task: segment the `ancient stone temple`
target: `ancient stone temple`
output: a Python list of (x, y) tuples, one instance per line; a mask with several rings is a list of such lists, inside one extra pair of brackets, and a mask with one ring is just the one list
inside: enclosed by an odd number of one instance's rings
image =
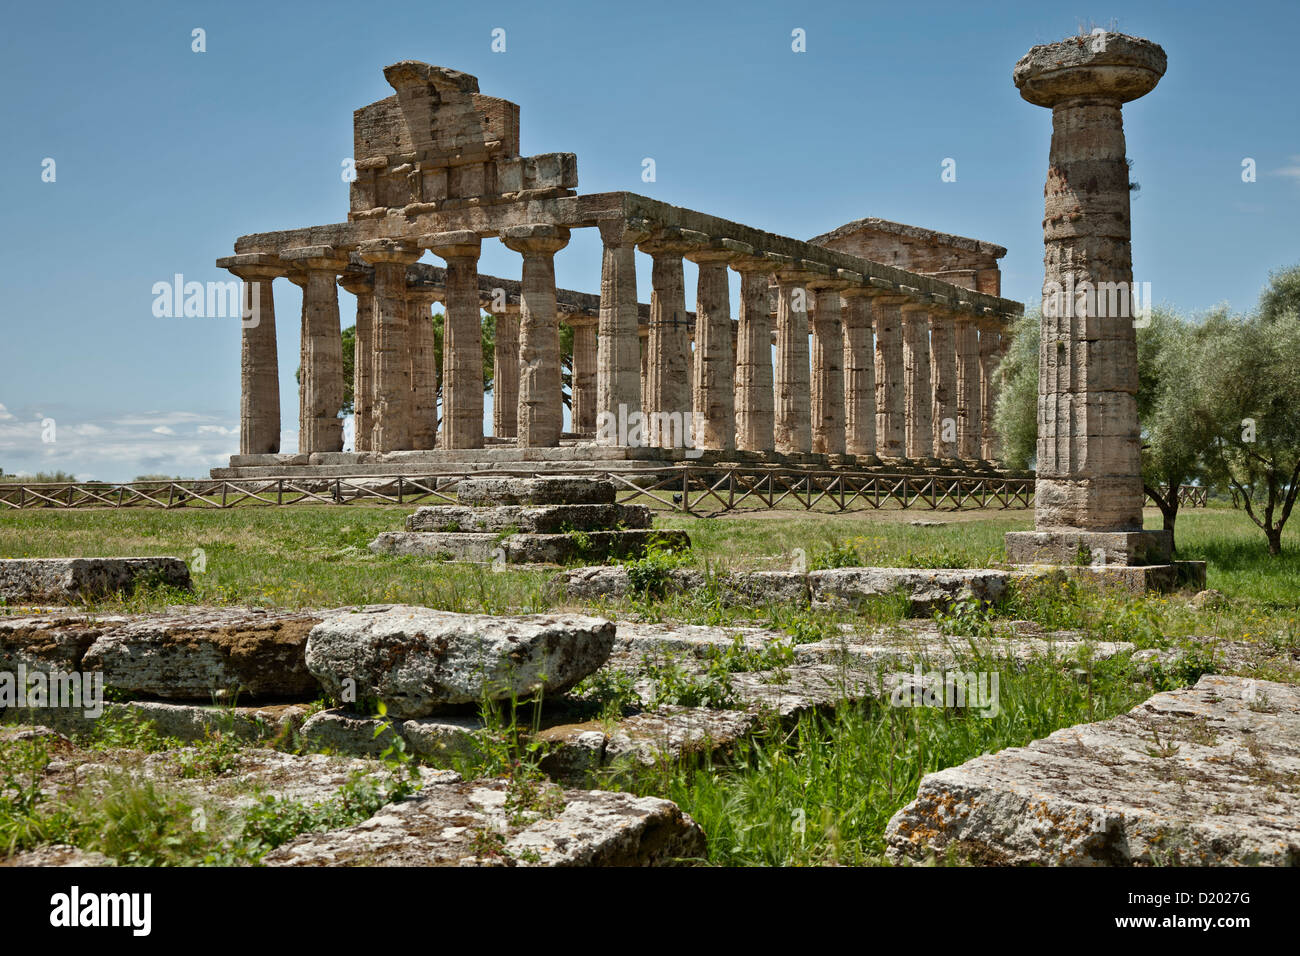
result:
[[(987, 467), (998, 454), (992, 435), (993, 373), (1006, 341), (1004, 329), (1024, 307), (1000, 297), (999, 246), (877, 219), (859, 220), (806, 242), (627, 192), (579, 195), (574, 154), (521, 155), (518, 105), (479, 93), (476, 78), (450, 69), (405, 60), (383, 70), (395, 94), (354, 112), (355, 179), (346, 221), (239, 237), (233, 254), (217, 262), (245, 281), (240, 450), (214, 477), (377, 475), (506, 467), (539, 471), (695, 460), (840, 467)], [(281, 450), (273, 280), (285, 277), (302, 288), (298, 453)], [(599, 229), (603, 246), (598, 295), (556, 288), (554, 260), (577, 229)], [(338, 292), (340, 286), (355, 297), (354, 447), (346, 452), (339, 413), (344, 394)], [(477, 271), (482, 242), (497, 239), (522, 259), (517, 277), (487, 277)], [(492, 422), (485, 428), (481, 322), (485, 308), (496, 320)], [(573, 329), (570, 426), (564, 431), (560, 324)], [(636, 254), (654, 261), (647, 303), (637, 293)], [(436, 302), (445, 316), (440, 369), (430, 315)], [(686, 259), (696, 265), (695, 312), (686, 310)], [(739, 306), (732, 315), (731, 274), (739, 274)], [(419, 262), (429, 252), (441, 265)]]

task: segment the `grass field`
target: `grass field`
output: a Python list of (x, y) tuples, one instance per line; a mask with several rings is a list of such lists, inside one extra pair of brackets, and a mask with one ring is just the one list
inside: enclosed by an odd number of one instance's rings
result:
[[(633, 783), (612, 779), (607, 784), (673, 798), (706, 829), (710, 864), (818, 865), (880, 863), (885, 821), (914, 795), (922, 775), (1004, 747), (1022, 745), (1064, 726), (1120, 714), (1159, 689), (1191, 683), (1207, 670), (1235, 670), (1268, 679), (1300, 681), (1300, 539), (1290, 531), (1283, 556), (1269, 558), (1263, 535), (1238, 511), (1214, 508), (1186, 511), (1179, 520), (1179, 556), (1208, 563), (1208, 585), (1227, 596), (1222, 606), (1197, 610), (1184, 595), (1127, 595), (1058, 584), (1016, 593), (1004, 606), (940, 618), (951, 633), (1006, 634), (1011, 620), (1031, 620), (1049, 629), (1078, 629), (1097, 639), (1130, 641), (1140, 648), (1193, 648), (1182, 666), (1138, 674), (1126, 657), (1104, 662), (1040, 660), (1020, 670), (1002, 668), (1002, 712), (992, 720), (940, 708), (891, 708), (877, 702), (841, 708), (832, 716), (812, 716), (744, 743), (725, 765), (671, 766)], [(430, 560), (373, 556), (365, 546), (379, 531), (399, 529), (410, 507), (346, 505), (232, 510), (23, 511), (0, 514), (0, 557), (169, 554), (205, 564), (191, 596), (158, 589), (99, 606), (104, 610), (149, 609), (175, 602), (323, 607), (402, 602), (468, 612), (538, 612), (562, 601), (546, 584), (552, 572), (453, 565)], [(695, 547), (685, 562), (710, 569), (876, 564), (927, 567), (979, 566), (1002, 561), (1002, 534), (1032, 527), (1029, 511), (892, 511), (840, 515), (772, 512), (699, 519), (663, 514), (655, 526), (688, 530)], [(727, 608), (703, 593), (600, 604), (589, 609), (624, 619), (667, 619), (710, 624), (760, 623), (781, 628), (797, 642), (825, 636), (841, 625), (871, 629), (889, 621), (889, 609), (831, 614), (777, 605), (754, 609)], [(168, 862), (199, 862), (212, 848), (198, 847)]]

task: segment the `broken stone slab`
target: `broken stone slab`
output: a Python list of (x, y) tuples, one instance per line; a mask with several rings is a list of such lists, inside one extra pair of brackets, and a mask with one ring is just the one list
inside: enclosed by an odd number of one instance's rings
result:
[(482, 753), (478, 732), (484, 727), (483, 722), (476, 716), (444, 715), (438, 717), (391, 719), (360, 715), (341, 708), (320, 711), (305, 722), (300, 734), (303, 745), (309, 750), (361, 756), (380, 756), (399, 737), (405, 741), (411, 753), (446, 765), (456, 758), (475, 759)]
[(822, 608), (853, 607), (894, 595), (902, 595), (908, 603), (908, 613), (913, 616), (928, 616), (936, 610), (946, 609), (956, 602), (975, 600), (992, 604), (1000, 602), (1007, 594), (1010, 575), (1007, 571), (991, 569), (928, 569), (859, 567), (829, 569), (810, 572), (808, 578), (813, 606)]
[(192, 584), (186, 561), (175, 557), (104, 557), (100, 558), (36, 558), (0, 559), (0, 601), (11, 603), (81, 603), (109, 597), (119, 593), (130, 593), (139, 583), (160, 584), (189, 590)]
[(185, 742), (200, 741), (218, 734), (251, 741), (272, 740), (288, 741), (308, 717), (309, 707), (303, 704), (278, 704), (259, 707), (182, 704), (152, 701), (104, 702), (102, 714), (90, 715), (84, 707), (51, 707), (16, 709), (16, 713), (25, 723), (46, 726), (63, 733), (91, 734), (104, 715), (148, 722), (160, 737), (177, 739)]
[(587, 531), (651, 528), (653, 514), (649, 506), (610, 504), (532, 506), (508, 505), (484, 508), (449, 505), (418, 508), (406, 521), (406, 530), (412, 532), (473, 532), (547, 534)]
[(83, 669), (102, 672), (105, 687), (118, 691), (172, 700), (236, 699), (241, 696), (266, 699), (312, 699), (320, 690), (306, 665), (305, 653), (308, 633), (322, 618), (321, 612), (231, 607), (227, 608), (175, 608), (161, 614), (140, 615), (97, 636), (82, 658)]
[(613, 482), (582, 477), (546, 476), (526, 478), (467, 478), (460, 480), (456, 486), (457, 499), (460, 504), (472, 506), (534, 505), (572, 505), (615, 504), (616, 488)]
[(475, 704), (486, 698), (500, 700), (561, 693), (604, 664), (614, 644), (615, 624), (603, 619), (569, 614), (504, 617), (452, 613), (410, 606), (390, 606), (333, 614), (310, 631), (305, 656), (308, 668), (330, 695), (341, 700), (381, 700), (393, 717), (424, 717), (450, 705)]
[(98, 637), (131, 620), (128, 616), (96, 616), (80, 613), (57, 612), (23, 617), (0, 617), (0, 671), (15, 672), (22, 666), (29, 670), (74, 672), (80, 670), (84, 655)]
[(669, 800), (603, 791), (562, 790), (547, 784), (549, 797), (564, 804), (552, 817), (508, 811), (511, 794), (505, 780), (485, 780), (427, 788), (418, 796), (388, 806), (367, 821), (345, 829), (302, 836), (269, 853), (262, 861), (267, 866), (454, 866), (502, 865), (541, 866), (643, 866), (664, 865), (704, 857), (705, 839), (698, 825)]
[(578, 560), (636, 559), (644, 556), (652, 545), (674, 550), (689, 550), (691, 540), (684, 530), (632, 530), (545, 534), (505, 534), (485, 532), (382, 532), (369, 545), (370, 551), (380, 554), (415, 556), (451, 561), (483, 563), (498, 562), (513, 565), (540, 564), (563, 564)]
[(1207, 674), (1192, 688), (1159, 693), (1124, 715), (1105, 721), (1065, 728), (1022, 748), (1009, 748), (924, 777), (915, 800), (895, 814), (885, 831), (889, 855), (895, 862), (953, 854), (966, 861), (1002, 865), (1293, 865), (1300, 857), (1300, 686)]

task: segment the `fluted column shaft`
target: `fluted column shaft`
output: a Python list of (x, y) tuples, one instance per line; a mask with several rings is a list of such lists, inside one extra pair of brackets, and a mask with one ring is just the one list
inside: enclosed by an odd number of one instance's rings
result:
[(408, 292), (408, 327), (412, 390), (410, 410), (410, 448), (422, 450), (432, 449), (436, 446), (438, 372), (436, 358), (436, 339), (432, 321), (431, 307), (437, 296), (436, 292), (410, 288)]
[(957, 414), (958, 426), (958, 453), (961, 458), (971, 460), (981, 458), (982, 432), (982, 403), (979, 340), (978, 329), (972, 316), (959, 316), (956, 323)]
[(641, 244), (641, 248), (653, 257), (647, 369), (647, 444), (666, 448), (683, 447), (691, 440), (692, 407), (689, 336), (690, 321), (685, 308), (684, 280), (682, 255), (691, 248), (690, 244), (655, 239)]
[(519, 447), (558, 447), (563, 421), (562, 381), (554, 265), (554, 256), (569, 240), (569, 230), (547, 225), (508, 228), (502, 235), (503, 244), (523, 256), (520, 333), (519, 392), (517, 433)]
[(691, 257), (698, 265), (693, 382), (693, 404), (697, 428), (694, 438), (694, 447), (712, 450), (729, 450), (735, 448), (735, 399), (734, 386), (735, 358), (732, 351), (732, 333), (727, 262), (731, 254), (719, 252), (693, 253)]
[(1001, 457), (1000, 443), (994, 425), (997, 396), (995, 375), (1002, 355), (1001, 341), (1005, 338), (994, 324), (988, 323), (979, 327), (979, 356), (981, 448), (980, 457), (987, 461), (998, 461)]
[(776, 327), (776, 364), (774, 378), (775, 411), (774, 418), (775, 450), (784, 454), (800, 454), (811, 452), (810, 371), (806, 281), (810, 277), (778, 272), (778, 297)]
[(339, 279), (337, 284), (356, 297), (356, 313), (354, 330), (353, 383), (353, 451), (360, 452), (370, 450), (372, 397), (374, 314), (373, 281), (368, 274), (349, 273)]
[(736, 428), (736, 445), (740, 450), (767, 452), (774, 450), (774, 384), (772, 358), (772, 330), (770, 284), (771, 266), (760, 261), (738, 261), (734, 266), (741, 275), (735, 390)]
[(406, 267), (418, 260), (420, 253), (418, 248), (400, 240), (381, 239), (362, 242), (360, 249), (361, 258), (374, 265), (375, 319), (371, 450), (383, 452), (410, 448), (410, 395), (411, 391), (406, 283)]
[(929, 332), (928, 305), (911, 301), (901, 305), (903, 334), (904, 400), (906, 415), (906, 441), (907, 457), (914, 460), (930, 459), (934, 456), (932, 418), (932, 393), (929, 354)]
[[(636, 244), (648, 235), (642, 224), (618, 220), (604, 220), (599, 223), (603, 246), (601, 280), (600, 314), (597, 341), (597, 374), (595, 404), (598, 444), (617, 444), (623, 437), (632, 438), (617, 424), (642, 410), (642, 351), (639, 333), (639, 317), (635, 261)], [(607, 416), (605, 427), (600, 427), (601, 416)]]
[[(240, 266), (225, 265), (243, 284), (243, 312), (241, 345), (240, 454), (274, 454), (279, 452), (281, 427), (276, 332), (272, 283), (274, 278), (285, 273), (281, 267), (264, 264), (249, 264)], [(235, 256), (218, 262), (219, 266), (229, 261), (252, 257)], [(256, 256), (270, 260), (269, 256)]]
[(519, 305), (506, 304), (503, 311), (495, 315), (493, 397), (493, 434), (500, 438), (515, 438), (517, 434), (519, 379), (520, 364), (519, 357)]
[(572, 432), (589, 436), (597, 431), (597, 406), (598, 348), (597, 327), (594, 322), (585, 319), (571, 322), (573, 333), (572, 388)]
[(932, 415), (932, 440), (933, 454), (939, 458), (950, 459), (958, 457), (959, 443), (959, 411), (961, 407), (959, 397), (957, 348), (957, 329), (951, 312), (941, 307), (935, 307), (930, 314), (930, 336)]
[(882, 457), (897, 458), (906, 457), (906, 425), (904, 367), (901, 304), (909, 300), (904, 295), (880, 295), (872, 301), (875, 331), (875, 360), (877, 431), (877, 454)]
[(848, 455), (873, 456), (876, 452), (875, 365), (873, 351), (872, 316), (868, 297), (861, 289), (847, 289), (842, 294), (844, 300), (843, 317), (843, 351), (845, 430), (845, 450)]
[(843, 455), (846, 448), (844, 406), (843, 333), (839, 286), (818, 286), (815, 292), (815, 308), (812, 321), (811, 362), (811, 407), (812, 451), (820, 454)]
[(484, 401), (482, 327), (477, 266), (480, 250), (480, 239), (475, 233), (453, 232), (421, 237), (421, 243), (446, 262), (442, 384), (442, 432), (439, 447), (450, 449), (483, 448), (483, 424)]

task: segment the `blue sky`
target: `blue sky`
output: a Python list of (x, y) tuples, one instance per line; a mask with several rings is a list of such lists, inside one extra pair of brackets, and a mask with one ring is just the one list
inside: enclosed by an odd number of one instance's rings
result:
[[(1293, 48), (1300, 17), (1293, 3), (906, 3), (410, 3), (397, 8), (354, 3), (33, 3), (9, 9), (0, 45), (5, 149), (0, 150), (1, 267), (0, 466), (8, 473), (58, 468), (112, 481), (150, 472), (201, 475), (237, 449), (239, 332), (237, 320), (154, 318), (152, 286), (177, 274), (202, 282), (229, 278), (213, 265), (239, 234), (341, 221), (348, 205), (339, 163), (351, 154), (351, 111), (391, 93), (381, 67), (402, 58), (419, 59), (473, 73), (483, 92), (520, 103), (523, 153), (576, 152), (581, 192), (628, 190), (803, 239), (869, 214), (1006, 245), (1003, 295), (1033, 301), (1041, 285), (1041, 218), (1051, 115), (1020, 100), (1010, 78), (1013, 64), (1030, 47), (1100, 25), (1151, 38), (1168, 51), (1169, 71), (1152, 95), (1125, 107), (1128, 148), (1141, 189), (1132, 207), (1135, 280), (1150, 282), (1154, 299), (1188, 312), (1253, 306), (1270, 270), (1300, 262), (1300, 83)], [(295, 448), (298, 289), (282, 280), (276, 284), (285, 451)], [(557, 280), (569, 288), (598, 291), (601, 248), (595, 231), (583, 230), (557, 258)], [(517, 276), (518, 256), (487, 241), (482, 271)], [(957, 160), (957, 182), (940, 181), (945, 157)], [(191, 52), (192, 29), (206, 30), (206, 53)], [(506, 30), (506, 52), (491, 52), (492, 30)], [(644, 157), (655, 158), (657, 181), (640, 179)], [(807, 52), (791, 51), (793, 29), (806, 31)], [(1241, 181), (1246, 156), (1257, 162), (1256, 182)], [(56, 181), (41, 181), (43, 159), (56, 161)], [(44, 419), (55, 420), (55, 442), (41, 441)], [(648, 259), (642, 256), (641, 293), (648, 299)], [(355, 300), (340, 293), (346, 323)]]

